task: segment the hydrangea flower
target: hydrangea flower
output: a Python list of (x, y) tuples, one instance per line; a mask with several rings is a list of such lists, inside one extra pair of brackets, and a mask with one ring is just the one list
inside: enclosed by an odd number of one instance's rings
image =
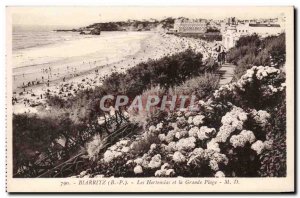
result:
[(156, 171), (155, 174), (156, 177), (160, 177), (167, 176), (165, 177), (174, 176), (175, 174), (175, 173), (174, 169), (170, 169), (169, 167), (171, 166), (167, 163), (165, 163), (162, 167), (161, 165), (161, 169)]
[(219, 170), (219, 166), (217, 161), (215, 160), (210, 160), (209, 163), (210, 168), (215, 171), (218, 171)]
[(206, 135), (212, 136), (211, 135), (215, 133), (217, 131), (213, 128), (209, 128), (206, 126), (202, 126), (198, 132), (197, 131), (197, 135), (200, 140), (204, 140), (210, 138)]
[(225, 176), (225, 175), (222, 171), (218, 171), (215, 173), (215, 177), (218, 178), (224, 178)]
[(262, 127), (266, 126), (267, 122), (268, 124), (268, 119), (270, 118), (270, 114), (266, 111), (265, 110), (261, 110), (257, 111), (255, 109), (253, 110), (252, 110), (251, 114), (256, 122)]
[(140, 165), (143, 163), (143, 159), (142, 158), (138, 158), (133, 161), (137, 164)]
[(185, 118), (183, 117), (178, 117), (176, 122), (176, 126), (181, 126), (186, 124), (187, 122)]
[(157, 170), (154, 175), (156, 176), (154, 177), (160, 177), (164, 175), (165, 174), (165, 170)]
[(240, 147), (244, 147), (247, 142), (252, 143), (254, 142), (256, 138), (255, 137), (254, 133), (252, 131), (244, 130), (238, 135), (234, 135), (230, 138), (230, 142), (234, 148)]
[(166, 135), (164, 134), (159, 134), (158, 137), (161, 142), (166, 141)]
[(165, 141), (169, 143), (173, 141), (175, 136), (176, 132), (175, 130), (170, 130), (166, 136)]
[(197, 137), (198, 131), (199, 133), (199, 128), (195, 126), (196, 127), (191, 128), (188, 133), (190, 137)]
[(170, 142), (166, 148), (167, 151), (172, 152), (177, 151), (176, 142)]
[(204, 149), (200, 148), (196, 148), (193, 150), (194, 151), (190, 153), (189, 158), (187, 164), (188, 165), (189, 165), (197, 159), (204, 159), (205, 155), (205, 153)]
[(183, 150), (186, 151), (191, 150), (196, 147), (195, 146), (196, 139), (193, 137), (189, 137), (187, 138), (181, 139), (176, 143), (176, 147), (179, 151)]
[(203, 119), (206, 117), (202, 115), (198, 115), (194, 117), (193, 120), (193, 124), (197, 126), (203, 123)]
[(231, 134), (231, 133), (235, 131), (235, 128), (233, 126), (229, 125), (224, 125), (222, 126), (221, 126), (218, 133), (217, 134), (215, 140), (216, 138), (216, 142), (226, 142), (228, 138)]
[(256, 142), (251, 145), (251, 149), (253, 149), (259, 156), (263, 151), (265, 146), (263, 142), (261, 140), (257, 140)]
[(193, 118), (195, 117), (191, 116), (189, 117), (188, 118), (188, 122), (187, 120), (188, 124), (192, 124), (193, 122)]
[(156, 127), (152, 125), (149, 127), (149, 132), (155, 132), (156, 131)]
[(139, 165), (138, 165), (134, 167), (134, 172), (135, 174), (139, 174), (143, 173), (143, 168)]
[(161, 161), (161, 155), (159, 154), (156, 155), (151, 158), (151, 160), (148, 165), (149, 168), (154, 169), (160, 167), (162, 162)]
[(114, 158), (114, 154), (111, 150), (107, 150), (104, 154), (104, 158), (103, 158), (105, 162), (109, 162), (113, 160)]
[(256, 138), (253, 132), (249, 130), (245, 130), (241, 131), (240, 135), (242, 135), (249, 143), (253, 143), (256, 139)]
[(167, 171), (166, 169), (165, 175), (168, 176), (174, 176), (175, 174), (175, 173), (174, 169), (168, 169)]
[(154, 142), (152, 145), (151, 143), (150, 150), (153, 150), (157, 148), (157, 146)]
[(167, 163), (164, 163), (161, 167), (162, 170), (164, 170), (170, 167), (171, 166)]
[(220, 152), (220, 150), (218, 142), (217, 143), (215, 139), (210, 139), (212, 140), (208, 142), (207, 145), (207, 150), (212, 150), (216, 152)]
[(176, 132), (175, 136), (177, 139), (181, 139), (181, 138), (189, 136), (188, 135), (188, 131), (184, 130), (179, 130), (181, 131)]
[(121, 153), (122, 152), (126, 153), (130, 151), (130, 148), (128, 147), (124, 147), (121, 149)]
[(181, 152), (177, 151), (173, 154), (173, 160), (178, 163), (181, 163), (186, 161), (186, 158), (185, 157)]
[(123, 140), (119, 141), (120, 145), (125, 146), (127, 146), (128, 145), (130, 141), (128, 140)]
[(156, 130), (159, 131), (163, 128), (163, 123), (159, 123), (158, 125), (157, 123)]

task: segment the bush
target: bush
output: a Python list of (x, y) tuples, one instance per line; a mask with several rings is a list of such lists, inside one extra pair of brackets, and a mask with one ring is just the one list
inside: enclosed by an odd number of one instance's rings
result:
[[(170, 177), (174, 176), (195, 177), (248, 177), (271, 176), (286, 176), (286, 157), (285, 136), (286, 132), (285, 105), (285, 81), (280, 70), (272, 67), (259, 67), (250, 68), (238, 81), (221, 87), (206, 101), (199, 101), (200, 110), (194, 112), (183, 110), (162, 114), (152, 117), (149, 124), (142, 135), (132, 138), (129, 143), (120, 147), (112, 145), (100, 162), (99, 169), (110, 165), (110, 173), (104, 173), (104, 177), (115, 175), (125, 177), (139, 176), (148, 177)], [(126, 160), (122, 159), (122, 164), (120, 164), (120, 155), (126, 156)], [(256, 95), (255, 102), (249, 95)], [(126, 154), (120, 153), (120, 150), (126, 150)], [(274, 120), (273, 116), (277, 116)]]
[(235, 47), (231, 48), (228, 52), (226, 56), (227, 61), (237, 65), (235, 70), (235, 74), (234, 79), (237, 80), (241, 77), (246, 70), (251, 68), (254, 65), (270, 66), (274, 66), (275, 68), (279, 68), (283, 66), (285, 62), (286, 53), (285, 34), (283, 33), (278, 36), (271, 36), (261, 39), (256, 34), (249, 36), (244, 36), (240, 38), (237, 42)]
[[(55, 140), (61, 137), (67, 138), (71, 135), (67, 132), (71, 132), (73, 127), (70, 123), (68, 119), (56, 118), (57, 119), (49, 118), (40, 118), (35, 115), (13, 115), (13, 154), (14, 172), (15, 174), (18, 168), (24, 166), (28, 166), (34, 162), (41, 153), (50, 151), (51, 145)], [(68, 142), (66, 142), (66, 146), (68, 146)]]
[(79, 91), (75, 97), (71, 98), (63, 104), (60, 100), (56, 104), (57, 98), (49, 100), (52, 105), (58, 104), (58, 108), (63, 107), (69, 112), (72, 119), (78, 123), (86, 123), (97, 118), (97, 116), (104, 114), (102, 113), (99, 107), (99, 102), (102, 96), (107, 94), (116, 95), (126, 95), (130, 98), (134, 98), (136, 96), (141, 94), (146, 90), (158, 85), (163, 88), (166, 89), (173, 86), (179, 85), (186, 81), (186, 80), (204, 73), (208, 71), (215, 71), (217, 68), (210, 65), (207, 66), (202, 63), (202, 53), (195, 53), (193, 50), (189, 49), (185, 51), (171, 56), (167, 56), (157, 60), (151, 60), (139, 64), (134, 67), (127, 70), (126, 73), (114, 73), (104, 80), (103, 85), (95, 88), (94, 90), (87, 90)]
[(274, 108), (270, 109), (270, 114), (273, 119), (270, 122), (269, 128), (267, 130), (267, 140), (273, 142), (273, 149), (266, 152), (262, 154), (261, 159), (261, 166), (259, 172), (261, 176), (270, 177), (285, 177), (286, 175), (287, 167), (286, 158), (287, 160), (286, 139), (286, 95), (287, 94), (283, 93), (278, 101), (280, 101)]
[(214, 91), (218, 88), (220, 79), (218, 75), (213, 74), (209, 73), (206, 73), (206, 74), (198, 76), (199, 77), (192, 78), (188, 80), (182, 84), (173, 88), (172, 91), (175, 95), (195, 95), (198, 100), (207, 98), (207, 97), (211, 96)]

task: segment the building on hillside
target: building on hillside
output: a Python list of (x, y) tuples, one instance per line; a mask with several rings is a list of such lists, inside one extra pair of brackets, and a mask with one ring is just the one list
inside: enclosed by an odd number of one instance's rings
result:
[(173, 31), (176, 33), (205, 33), (207, 29), (207, 24), (205, 20), (198, 20), (180, 19), (176, 19), (174, 23), (174, 27)]
[[(235, 45), (237, 41), (241, 36), (245, 36), (255, 34), (259, 35), (261, 37), (265, 37), (274, 35), (278, 35), (283, 32), (284, 32), (284, 19), (261, 20), (255, 21), (251, 20), (247, 21), (239, 22), (233, 17), (234, 18), (230, 18), (225, 22), (221, 24), (221, 29), (223, 45), (227, 50), (235, 46)], [(269, 22), (267, 23), (260, 23), (262, 22)], [(272, 22), (276, 21), (275, 22), (277, 23), (270, 23)]]

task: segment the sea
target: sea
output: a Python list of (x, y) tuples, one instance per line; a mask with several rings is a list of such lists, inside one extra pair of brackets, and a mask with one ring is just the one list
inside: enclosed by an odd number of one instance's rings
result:
[(15, 51), (25, 49), (53, 44), (57, 42), (69, 41), (69, 40), (81, 38), (82, 36), (77, 33), (73, 32), (59, 32), (59, 33), (54, 30), (59, 29), (63, 29), (68, 27), (43, 26), (13, 26), (12, 33), (12, 50)]
[(91, 70), (95, 67), (106, 65), (123, 60), (127, 57), (136, 53), (140, 50), (142, 41), (147, 38), (150, 34), (145, 32), (101, 32), (101, 35), (81, 35), (77, 32), (57, 32), (56, 29), (64, 29), (64, 28), (40, 26), (39, 27), (27, 26), (25, 27), (18, 26), (13, 27), (12, 36), (12, 64), (14, 80), (15, 85), (18, 86), (29, 81), (36, 79), (36, 76), (40, 76), (40, 73), (46, 70), (51, 70), (51, 73), (57, 75), (45, 76), (43, 78), (52, 78), (52, 80), (58, 76), (63, 77), (65, 72), (70, 72), (70, 68), (77, 72)]

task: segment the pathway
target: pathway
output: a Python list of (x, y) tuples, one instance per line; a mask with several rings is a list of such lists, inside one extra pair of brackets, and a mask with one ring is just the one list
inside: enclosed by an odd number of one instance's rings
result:
[(236, 66), (230, 63), (226, 63), (222, 65), (218, 72), (218, 73), (220, 76), (219, 86), (220, 85), (222, 85), (230, 83), (233, 77), (235, 68)]

